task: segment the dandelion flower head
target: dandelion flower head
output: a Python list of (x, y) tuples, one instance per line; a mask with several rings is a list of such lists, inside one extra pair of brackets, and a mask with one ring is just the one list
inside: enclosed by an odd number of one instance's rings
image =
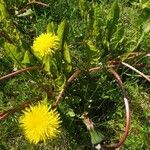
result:
[(54, 52), (54, 50), (58, 49), (59, 43), (59, 38), (55, 35), (54, 35), (51, 33), (44, 33), (39, 36), (40, 37), (35, 38), (35, 39), (33, 43), (33, 48), (32, 46), (33, 51), (36, 56), (43, 57), (49, 54), (55, 53)]
[(31, 143), (37, 144), (40, 141), (46, 141), (46, 139), (53, 139), (57, 137), (60, 131), (60, 123), (61, 123), (59, 115), (56, 111), (57, 110), (53, 110), (46, 104), (42, 103), (38, 103), (38, 105), (34, 106), (31, 105), (30, 107), (25, 109), (23, 112), (24, 113), (19, 119), (20, 127), (21, 127), (23, 131), (25, 136), (29, 141)]

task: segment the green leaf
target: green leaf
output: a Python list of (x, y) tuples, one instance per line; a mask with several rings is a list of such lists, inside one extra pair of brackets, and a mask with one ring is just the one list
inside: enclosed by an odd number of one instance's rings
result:
[(22, 45), (22, 42), (20, 37), (20, 33), (19, 31), (13, 23), (11, 18), (10, 18), (8, 13), (7, 12), (5, 4), (3, 0), (0, 0), (0, 17), (2, 28), (1, 26), (1, 31), (3, 35), (3, 37), (5, 40), (2, 45), (6, 51), (5, 51), (10, 58), (12, 58), (12, 59), (15, 63), (21, 61), (22, 58), (24, 54), (24, 49)]
[(150, 1), (147, 2), (143, 4), (142, 5), (142, 9), (150, 9)]
[(70, 50), (68, 46), (67, 47), (67, 43), (65, 43), (64, 46), (63, 52), (63, 56), (65, 63), (65, 70), (68, 72), (70, 72), (72, 69), (71, 61)]
[(51, 74), (50, 68), (51, 70), (50, 66), (51, 68), (51, 60), (50, 56), (44, 56), (43, 61), (42, 61), (44, 66), (44, 70)]
[(146, 35), (150, 30), (150, 19), (146, 21), (143, 26), (143, 30)]
[(55, 80), (55, 84), (60, 91), (63, 87), (64, 89), (64, 86), (66, 82), (66, 78), (64, 74), (60, 74), (62, 75), (59, 75), (57, 79)]
[(26, 51), (24, 55), (24, 57), (22, 61), (23, 64), (30, 64), (30, 55), (29, 51)]
[(96, 129), (91, 129), (93, 130), (89, 130), (91, 137), (91, 141), (93, 145), (95, 145), (99, 143), (103, 140), (104, 136), (103, 137), (102, 133), (99, 133), (101, 132), (94, 130)]
[(91, 51), (96, 52), (97, 52), (97, 49), (91, 40), (89, 40), (88, 39), (87, 44), (89, 47)]
[(96, 46), (92, 40), (88, 40), (86, 43), (86, 50), (89, 61), (91, 64), (95, 64), (98, 63), (98, 60), (101, 55), (102, 51), (98, 50)]
[(4, 48), (6, 51), (7, 55), (15, 61), (20, 59), (20, 54), (17, 47), (15, 45), (5, 42), (4, 44)]
[(57, 60), (56, 62), (55, 58), (51, 58), (51, 73), (55, 76), (59, 75), (58, 74), (58, 69)]
[(68, 73), (72, 71), (72, 65), (71, 64), (67, 64), (66, 66), (66, 70)]
[(8, 13), (7, 13), (5, 4), (3, 0), (0, 0), (0, 20), (2, 20), (6, 18), (7, 16), (8, 18)]
[(47, 33), (51, 33), (55, 34), (55, 32), (57, 27), (58, 26), (53, 23), (55, 22), (50, 22), (49, 24), (48, 22), (47, 29)]
[(43, 104), (48, 104), (48, 97), (47, 93), (44, 93), (44, 97), (41, 102)]
[(64, 45), (64, 51), (63, 49), (64, 54), (63, 52), (64, 56), (64, 60), (69, 64), (71, 63), (70, 51), (69, 46), (68, 48), (66, 41)]
[(64, 43), (67, 37), (68, 29), (69, 28), (68, 24), (66, 20), (63, 20), (58, 27), (57, 34), (59, 38), (60, 42), (60, 49), (63, 49)]
[(103, 10), (104, 12), (102, 5), (99, 5), (96, 3), (93, 8), (94, 8), (94, 15), (93, 30), (93, 36), (100, 36), (98, 37), (102, 39), (103, 37), (103, 36), (105, 29), (105, 21), (103, 20), (106, 20), (103, 14), (104, 14)]
[(120, 9), (118, 4), (118, 0), (115, 0), (113, 4), (107, 17), (108, 22), (109, 21), (113, 21), (113, 23), (117, 23), (120, 16)]
[(121, 44), (124, 40), (125, 36), (124, 31), (125, 31), (123, 26), (122, 26), (117, 29), (117, 30), (114, 34), (111, 40), (111, 45), (110, 43), (111, 47), (110, 45), (111, 49), (116, 50), (119, 44)]
[(107, 24), (106, 28), (107, 32), (107, 39), (109, 42), (111, 38), (116, 29), (116, 25), (117, 26), (120, 15), (120, 9), (118, 4), (118, 0), (115, 0), (113, 4), (107, 17)]
[(75, 111), (74, 113), (73, 109), (69, 108), (67, 114), (67, 115), (71, 117), (75, 117)]
[(88, 13), (88, 9), (87, 2), (86, 0), (79, 0), (79, 6), (80, 12), (82, 17), (86, 17)]
[(19, 65), (19, 67), (22, 66), (21, 63), (21, 61), (23, 58), (24, 53), (22, 47), (18, 47), (13, 44), (6, 42), (5, 42), (3, 46), (5, 51), (5, 55), (6, 55), (13, 60), (14, 64), (14, 65), (17, 69)]
[(140, 44), (144, 38), (145, 34), (147, 34), (150, 30), (150, 20), (149, 20), (145, 22), (143, 26), (143, 31), (138, 41), (137, 42), (137, 43), (133, 49), (132, 48), (131, 52), (137, 49), (137, 48)]
[(46, 57), (45, 55), (42, 61), (42, 62), (44, 66), (44, 70), (48, 72), (49, 74), (53, 76), (57, 76), (58, 72), (57, 67), (57, 65), (54, 58), (50, 55), (47, 55)]

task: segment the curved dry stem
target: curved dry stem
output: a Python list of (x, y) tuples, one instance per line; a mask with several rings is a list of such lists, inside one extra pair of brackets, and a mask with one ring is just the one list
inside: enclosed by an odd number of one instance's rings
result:
[(29, 67), (19, 70), (16, 71), (2, 77), (0, 77), (0, 81), (11, 77), (14, 76), (15, 76), (24, 72), (32, 70), (37, 69), (37, 67)]
[(79, 69), (75, 71), (65, 83), (57, 98), (56, 99), (56, 100), (53, 104), (52, 108), (56, 108), (62, 99), (66, 88), (74, 79), (78, 77), (81, 72)]
[(40, 5), (44, 7), (49, 7), (49, 5), (45, 3), (39, 1), (33, 0), (28, 3), (26, 4), (28, 5), (32, 4), (36, 4)]
[(121, 62), (121, 64), (129, 68), (137, 73), (148, 81), (150, 82), (150, 78), (146, 75), (138, 70), (132, 66), (124, 62)]
[[(9, 111), (1, 112), (0, 115), (0, 120), (4, 120), (5, 119), (12, 114), (16, 113), (14, 112), (19, 112), (20, 111), (26, 107), (29, 106), (30, 103), (28, 102), (23, 102), (23, 103), (18, 106), (19, 107), (14, 107), (14, 108), (7, 110)], [(25, 68), (11, 73), (0, 78), (0, 81), (3, 80), (7, 79), (13, 76), (15, 76), (19, 74), (24, 73), (24, 72), (32, 70), (37, 69), (37, 67), (27, 67), (29, 68)]]
[[(58, 105), (62, 99), (66, 88), (72, 81), (80, 75), (81, 71), (82, 70), (77, 69), (69, 78), (64, 85), (57, 98), (56, 97), (56, 101), (54, 102), (52, 107), (54, 108), (58, 106)], [(94, 67), (96, 68), (92, 68), (87, 71), (91, 72), (96, 72), (100, 70), (100, 67)]]
[(150, 55), (150, 53), (142, 52), (130, 52), (132, 53), (128, 53), (128, 59), (132, 59), (139, 56), (143, 55), (145, 57), (149, 57)]
[(110, 68), (110, 71), (114, 76), (120, 86), (122, 93), (123, 97), (124, 95), (124, 100), (126, 115), (126, 122), (125, 131), (119, 142), (120, 143), (114, 144), (116, 145), (106, 146), (107, 149), (115, 149), (121, 147), (124, 143), (128, 135), (130, 124), (130, 112), (129, 103), (129, 99), (124, 87), (123, 83), (118, 73), (112, 68)]

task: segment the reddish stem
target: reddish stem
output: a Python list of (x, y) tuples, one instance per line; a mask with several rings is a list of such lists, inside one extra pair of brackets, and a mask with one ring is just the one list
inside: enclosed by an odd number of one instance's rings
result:
[(26, 107), (28, 107), (30, 103), (31, 102), (24, 102), (18, 106), (11, 109), (7, 111), (0, 113), (0, 120), (4, 120), (5, 119), (9, 116), (16, 112), (18, 112), (25, 108)]
[(24, 72), (32, 70), (37, 69), (37, 67), (30, 67), (26, 68), (19, 70), (16, 71), (4, 76), (0, 78), (0, 81), (11, 77), (14, 76), (15, 76)]
[(79, 69), (75, 71), (66, 82), (64, 85), (57, 98), (53, 105), (53, 108), (57, 107), (60, 102), (62, 99), (66, 88), (74, 79), (78, 77), (78, 76), (81, 72)]
[(123, 97), (124, 95), (124, 100), (126, 115), (126, 122), (125, 131), (119, 142), (119, 143), (116, 144), (111, 146), (107, 146), (108, 149), (115, 149), (121, 147), (124, 143), (127, 137), (129, 132), (130, 122), (130, 112), (129, 103), (129, 99), (127, 94), (124, 88), (123, 82), (122, 81), (118, 73), (112, 68), (110, 68), (110, 71), (114, 76), (120, 86), (122, 93)]

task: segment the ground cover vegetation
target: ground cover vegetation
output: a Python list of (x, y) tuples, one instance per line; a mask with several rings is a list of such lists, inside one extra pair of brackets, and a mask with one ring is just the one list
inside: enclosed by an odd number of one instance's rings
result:
[[(17, 0), (0, 0), (0, 118), (0, 149), (5, 150), (20, 150), (39, 149), (64, 150), (88, 150), (95, 149), (98, 143), (104, 140), (108, 145), (119, 142), (125, 130), (125, 106), (124, 101), (125, 97), (122, 91), (126, 91), (129, 100), (131, 120), (128, 136), (121, 148), (123, 150), (145, 150), (149, 149), (150, 129), (150, 82), (150, 0), (48, 0), (39, 1)], [(124, 84), (119, 87), (116, 74), (119, 75)]]

